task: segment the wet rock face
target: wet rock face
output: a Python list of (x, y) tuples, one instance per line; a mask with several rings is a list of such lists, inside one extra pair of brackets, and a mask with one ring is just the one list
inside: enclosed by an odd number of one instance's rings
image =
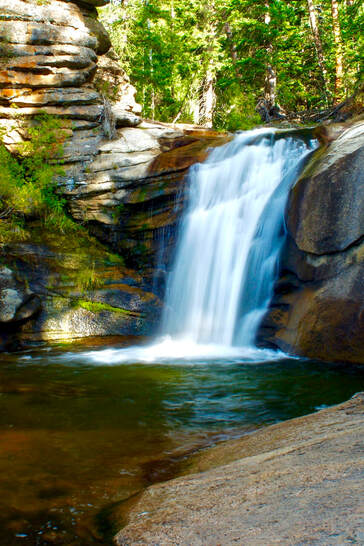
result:
[(24, 322), (39, 314), (41, 307), (41, 300), (27, 285), (25, 281), (15, 273), (15, 271), (3, 265), (0, 269), (0, 350), (15, 348), (17, 344), (15, 332), (19, 329)]
[(15, 245), (7, 252), (6, 259), (9, 265), (0, 269), (0, 348), (20, 346), (29, 342), (49, 341), (104, 336), (138, 336), (152, 333), (160, 316), (161, 303), (155, 295), (149, 292), (142, 276), (137, 272), (126, 268), (121, 258), (110, 253), (108, 249), (94, 239), (83, 233), (78, 233), (72, 240), (66, 235), (48, 233), (40, 225), (38, 230), (34, 227), (32, 242)]
[(282, 274), (275, 287), (275, 293), (268, 313), (263, 320), (259, 335), (259, 341), (295, 354), (330, 361), (344, 361), (364, 363), (364, 183), (362, 164), (364, 159), (364, 123), (360, 122), (345, 130), (327, 149), (320, 150), (291, 191), (287, 212), (288, 238), (282, 259)]

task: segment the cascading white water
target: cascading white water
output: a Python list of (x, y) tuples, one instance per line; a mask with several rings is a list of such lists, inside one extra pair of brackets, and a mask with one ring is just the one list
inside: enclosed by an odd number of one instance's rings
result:
[(282, 241), (283, 216), (288, 189), (297, 173), (300, 161), (307, 153), (309, 148), (302, 139), (276, 138), (274, 129), (252, 131), (238, 135), (232, 142), (213, 151), (205, 163), (194, 166), (190, 171), (188, 209), (181, 227), (175, 263), (168, 285), (162, 331), (164, 335), (205, 344), (252, 346), (259, 322), (269, 302)]
[(269, 304), (278, 267), (279, 254), (284, 240), (284, 211), (289, 189), (299, 173), (304, 159), (316, 145), (314, 141), (309, 142), (271, 130), (261, 129), (239, 134), (228, 144), (214, 150), (205, 163), (194, 166), (189, 173), (189, 190), (187, 210), (181, 225), (174, 266), (168, 280), (161, 335), (153, 345), (123, 349), (112, 349), (84, 354), (91, 360), (104, 363), (172, 361), (181, 360), (195, 361), (241, 359), (248, 361), (272, 360), (283, 355), (255, 347), (255, 337), (261, 319)]

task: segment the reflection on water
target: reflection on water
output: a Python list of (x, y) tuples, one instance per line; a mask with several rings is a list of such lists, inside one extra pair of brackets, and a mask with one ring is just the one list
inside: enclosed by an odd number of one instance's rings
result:
[(108, 530), (103, 514), (121, 501), (152, 482), (170, 477), (178, 468), (177, 462), (184, 454), (226, 438), (235, 437), (265, 425), (311, 412), (320, 407), (337, 403), (364, 388), (363, 370), (292, 360), (278, 360), (256, 364), (240, 362), (237, 357), (233, 360), (187, 363), (140, 364), (96, 365), (83, 356), (85, 352), (62, 352), (55, 350), (15, 355), (3, 355), (0, 370), (0, 508), (0, 528), (1, 544), (72, 544), (77, 545), (108, 544)]

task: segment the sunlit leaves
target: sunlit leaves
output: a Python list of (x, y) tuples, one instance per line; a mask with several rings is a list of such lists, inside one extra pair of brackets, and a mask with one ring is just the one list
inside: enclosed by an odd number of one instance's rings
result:
[[(154, 116), (160, 120), (171, 121), (178, 115), (180, 121), (191, 122), (200, 99), (204, 80), (208, 72), (214, 75), (217, 101), (214, 124), (218, 127), (229, 127), (228, 119), (231, 112), (242, 112), (242, 100), (256, 103), (263, 93), (266, 70), (268, 65), (273, 67), (277, 77), (277, 99), (283, 110), (300, 110), (323, 107), (327, 100), (322, 87), (322, 72), (318, 62), (310, 28), (307, 0), (129, 0), (127, 4), (109, 6), (100, 11), (111, 35), (114, 45), (121, 57), (121, 62), (138, 90), (138, 100), (142, 103), (145, 116)], [(343, 1), (338, 4), (343, 46), (346, 94), (350, 95), (358, 84), (361, 68), (360, 31), (363, 25), (363, 6), (359, 0)], [(331, 0), (313, 0), (318, 13), (318, 20), (327, 74), (329, 95), (333, 93), (335, 74), (335, 48), (332, 29)], [(235, 113), (234, 127), (237, 122)], [(241, 119), (244, 125), (243, 112)]]

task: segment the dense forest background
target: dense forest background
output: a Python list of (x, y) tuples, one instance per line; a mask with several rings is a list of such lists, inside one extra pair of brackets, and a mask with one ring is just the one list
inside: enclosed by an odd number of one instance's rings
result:
[(179, 121), (230, 129), (247, 128), (261, 120), (259, 114), (267, 119), (292, 112), (326, 108), (350, 96), (359, 88), (362, 68), (360, 64), (362, 43), (360, 36), (363, 25), (363, 6), (360, 0), (118, 0), (113, 0), (111, 4), (100, 10), (100, 15), (111, 36), (114, 47), (138, 91), (138, 100), (142, 105), (145, 116), (163, 121)]

